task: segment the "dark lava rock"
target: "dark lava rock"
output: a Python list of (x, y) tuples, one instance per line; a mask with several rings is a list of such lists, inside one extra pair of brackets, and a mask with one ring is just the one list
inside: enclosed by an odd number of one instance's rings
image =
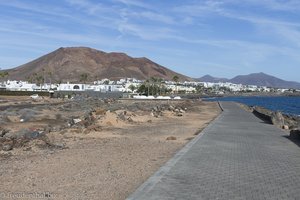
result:
[(27, 132), (25, 135), (25, 138), (30, 139), (34, 139), (39, 137), (40, 136), (40, 132), (38, 131), (29, 131), (31, 132)]
[(9, 132), (9, 130), (0, 128), (0, 137), (2, 137)]
[(27, 129), (22, 129), (18, 131), (13, 133), (14, 132), (10, 132), (5, 134), (4, 137), (12, 139), (18, 139), (23, 138), (30, 139), (34, 139), (40, 136), (40, 132), (38, 131), (34, 131)]
[(23, 119), (25, 123), (26, 122), (29, 121), (34, 120), (37, 114), (38, 114), (35, 110), (26, 108), (19, 111), (20, 116), (21, 114), (20, 119)]
[(9, 151), (13, 149), (13, 144), (7, 143), (8, 144), (3, 144), (2, 146), (2, 150), (5, 151)]
[(290, 133), (290, 138), (295, 139), (300, 139), (300, 130), (296, 129), (298, 130), (291, 130)]

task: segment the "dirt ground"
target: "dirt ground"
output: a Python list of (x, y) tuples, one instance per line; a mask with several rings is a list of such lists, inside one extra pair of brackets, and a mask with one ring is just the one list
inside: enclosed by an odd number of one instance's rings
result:
[[(130, 194), (189, 141), (195, 137), (205, 127), (221, 112), (216, 102), (189, 101), (163, 102), (150, 101), (152, 102), (117, 101), (92, 103), (93, 109), (90, 113), (91, 123), (85, 118), (77, 119), (91, 108), (77, 106), (87, 101), (71, 102), (63, 102), (47, 100), (49, 105), (36, 110), (38, 116), (43, 116), (43, 118), (31, 119), (25, 122), (20, 122), (22, 113), (13, 109), (14, 114), (10, 114), (7, 110), (2, 111), (10, 120), (3, 122), (0, 126), (13, 132), (21, 128), (32, 130), (33, 126), (45, 131), (50, 125), (50, 130), (38, 137), (26, 141), (8, 151), (0, 151), (0, 199), (92, 199), (115, 200), (124, 199)], [(74, 120), (72, 124), (69, 119)], [(62, 124), (57, 128), (58, 123)]]

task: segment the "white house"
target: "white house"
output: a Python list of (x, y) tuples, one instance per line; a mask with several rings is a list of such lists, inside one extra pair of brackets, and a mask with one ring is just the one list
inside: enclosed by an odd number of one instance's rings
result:
[(63, 84), (59, 84), (57, 88), (57, 91), (84, 91), (86, 87), (85, 88), (85, 84), (79, 84), (61, 83)]
[(24, 82), (22, 81), (14, 81), (16, 80), (12, 81), (8, 80), (8, 81), (4, 83), (6, 90), (15, 91), (34, 91), (40, 88), (39, 87), (35, 84), (29, 83), (25, 81)]

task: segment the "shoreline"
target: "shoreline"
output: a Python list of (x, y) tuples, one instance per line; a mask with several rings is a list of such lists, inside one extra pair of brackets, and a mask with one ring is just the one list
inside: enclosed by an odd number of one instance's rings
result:
[(245, 110), (252, 113), (257, 117), (268, 123), (278, 127), (279, 128), (288, 131), (291, 137), (296, 139), (300, 139), (300, 116), (293, 115), (289, 114), (287, 114), (277, 111), (273, 111), (269, 109), (259, 106), (249, 106), (245, 104), (237, 102), (234, 103), (236, 103)]
[[(300, 101), (299, 97), (295, 97), (289, 96), (290, 97), (284, 96), (249, 96), (251, 97), (243, 96), (238, 96), (234, 97), (222, 97), (208, 98), (204, 98), (203, 101), (231, 101), (247, 105), (247, 106), (252, 107), (256, 106), (260, 107), (264, 107), (269, 110), (275, 112), (280, 112), (283, 114), (295, 117), (299, 117), (300, 116), (300, 112), (295, 108), (299, 107), (297, 106), (298, 100), (300, 103)], [(285, 102), (288, 101), (291, 100), (291, 102)]]

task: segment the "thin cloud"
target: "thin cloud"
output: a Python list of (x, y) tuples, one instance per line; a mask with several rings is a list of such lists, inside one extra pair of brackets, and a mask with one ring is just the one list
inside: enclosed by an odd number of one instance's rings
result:
[(66, 10), (56, 6), (50, 5), (47, 4), (47, 6), (43, 4), (34, 3), (32, 4), (25, 3), (21, 1), (9, 0), (11, 1), (2, 1), (1, 0), (0, 5), (26, 11), (31, 11), (29, 12), (34, 13), (48, 15), (64, 17), (69, 17), (69, 15), (65, 12)]
[(65, 0), (67, 3), (78, 8), (78, 9), (82, 9), (87, 13), (90, 15), (97, 15), (99, 13), (103, 14), (106, 13), (113, 13), (116, 11), (113, 8), (102, 5), (104, 4), (98, 3), (94, 3), (88, 0)]
[(136, 0), (114, 0), (114, 2), (118, 2), (124, 4), (128, 6), (133, 6), (147, 9), (151, 9), (154, 7), (150, 5), (140, 1)]
[(135, 18), (142, 18), (147, 20), (154, 21), (167, 24), (174, 24), (175, 22), (175, 21), (171, 16), (165, 15), (150, 11), (145, 11), (143, 12), (128, 12), (127, 16), (129, 16)]
[[(244, 0), (243, 3), (245, 3), (249, 5), (263, 6), (266, 9), (273, 11), (285, 11), (290, 12), (299, 11), (300, 9), (300, 2), (297, 0), (287, 0), (283, 1), (273, 0)], [(233, 1), (236, 3), (240, 3), (240, 1)]]
[(166, 28), (162, 27), (158, 28), (158, 27), (145, 26), (141, 26), (136, 24), (132, 24), (125, 22), (126, 23), (121, 23), (118, 28), (121, 34), (126, 35), (131, 35), (136, 36), (142, 39), (147, 40), (157, 40), (173, 38), (169, 36), (172, 35), (173, 35), (173, 30)]

